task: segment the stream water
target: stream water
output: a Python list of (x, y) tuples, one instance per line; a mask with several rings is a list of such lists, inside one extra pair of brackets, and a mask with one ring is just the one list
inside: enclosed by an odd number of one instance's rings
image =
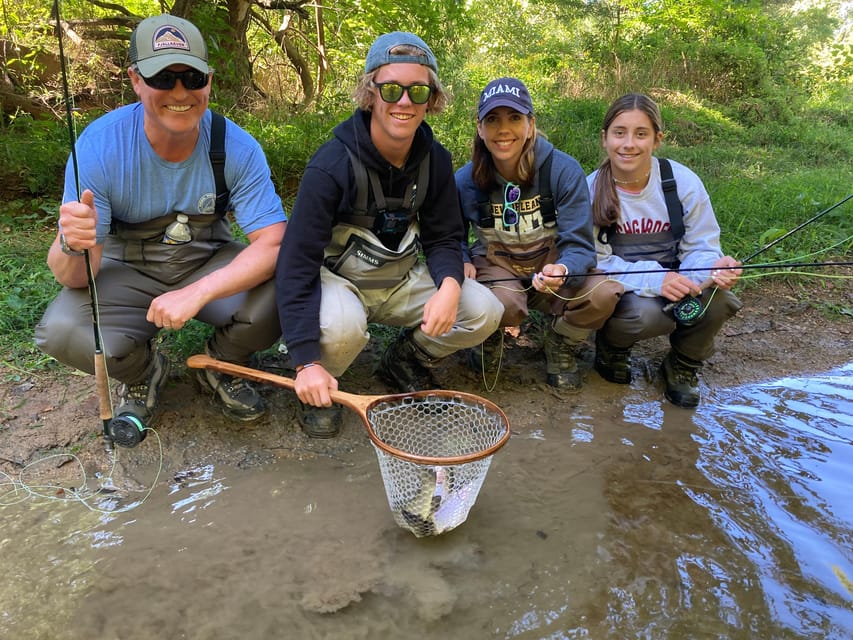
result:
[(76, 503), (39, 488), (37, 498), (10, 481), (0, 488), (0, 639), (139, 638), (265, 639), (484, 638), (693, 638), (853, 638), (853, 364), (824, 374), (716, 391), (696, 412), (677, 409), (654, 397), (630, 395), (617, 404), (581, 404), (560, 415), (543, 415), (541, 427), (518, 431), (494, 458), (477, 502), (463, 525), (444, 535), (419, 539), (393, 522), (373, 449), (367, 441), (343, 456), (280, 462), (253, 469), (209, 466), (186, 470), (154, 485), (152, 493), (114, 494)]

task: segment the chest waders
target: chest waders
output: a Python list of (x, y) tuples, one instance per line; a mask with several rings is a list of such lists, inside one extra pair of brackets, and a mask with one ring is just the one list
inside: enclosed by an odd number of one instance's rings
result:
[(556, 240), (556, 209), (551, 184), (552, 150), (547, 156), (538, 171), (539, 213), (541, 217), (541, 225), (523, 243), (508, 237), (501, 220), (501, 211), (496, 214), (489, 194), (480, 193), (481, 197), (477, 202), (477, 230), (486, 251), (486, 257), (491, 263), (522, 277), (529, 277), (557, 259)]
[[(230, 194), (224, 175), (225, 159), (225, 117), (212, 111), (209, 157), (214, 176), (216, 192), (214, 215), (189, 215), (187, 222), (192, 232), (192, 238), (188, 243), (180, 245), (164, 244), (162, 240), (166, 227), (177, 219), (177, 212), (145, 222), (133, 224), (113, 220), (109, 236), (104, 247), (104, 256), (126, 262), (140, 269), (153, 269), (156, 278), (166, 283), (177, 282), (208, 260), (219, 246), (231, 239), (230, 229), (226, 217)], [(144, 440), (148, 432), (147, 426), (133, 414), (125, 413), (108, 421), (107, 430), (113, 443), (126, 447), (134, 447)]]
[[(615, 224), (599, 231), (599, 240), (610, 244), (614, 254), (628, 261), (652, 260), (657, 262), (667, 269), (678, 269), (680, 263), (677, 257), (679, 243), (685, 232), (683, 207), (677, 193), (677, 185), (673, 175), (671, 164), (667, 159), (659, 158), (661, 185), (665, 200), (670, 226), (669, 230), (654, 233), (624, 234), (616, 233)], [(688, 296), (678, 302), (663, 307), (664, 314), (671, 312), (675, 320), (686, 327), (694, 324), (703, 316), (703, 308), (700, 299)]]
[(349, 214), (339, 216), (333, 229), (330, 243), (324, 253), (324, 266), (337, 275), (343, 277), (364, 289), (386, 289), (399, 284), (418, 260), (420, 245), (417, 215), (426, 198), (430, 167), (430, 154), (426, 155), (419, 165), (416, 179), (407, 186), (402, 197), (387, 197), (384, 193), (379, 177), (373, 169), (366, 167), (357, 155), (347, 148), (356, 184), (356, 197)]

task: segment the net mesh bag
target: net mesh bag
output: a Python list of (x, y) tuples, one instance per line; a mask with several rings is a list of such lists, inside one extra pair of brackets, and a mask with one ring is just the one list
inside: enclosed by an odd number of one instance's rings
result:
[(397, 524), (419, 537), (437, 535), (450, 530), (464, 522), (477, 497), (491, 462), (492, 454), (504, 444), (509, 436), (509, 424), (503, 412), (490, 402), (477, 397), (448, 393), (430, 392), (380, 401), (367, 409), (368, 428), (377, 456), (391, 511)]

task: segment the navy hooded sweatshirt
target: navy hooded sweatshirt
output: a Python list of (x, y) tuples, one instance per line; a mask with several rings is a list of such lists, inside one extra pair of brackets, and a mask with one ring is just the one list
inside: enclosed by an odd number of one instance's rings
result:
[(320, 360), (320, 337), (319, 312), (321, 295), (320, 274), (324, 251), (330, 241), (333, 227), (338, 224), (339, 216), (351, 214), (357, 191), (356, 182), (345, 146), (360, 158), (365, 167), (376, 171), (386, 197), (402, 197), (409, 184), (416, 180), (420, 163), (426, 154), (431, 154), (429, 180), (426, 198), (418, 213), (422, 247), (431, 276), (438, 287), (446, 277), (452, 277), (461, 285), (464, 279), (461, 243), (464, 233), (451, 157), (448, 151), (435, 140), (431, 128), (424, 121), (417, 130), (405, 166), (398, 168), (387, 161), (376, 148), (370, 137), (370, 112), (359, 110), (334, 128), (334, 137), (319, 148), (307, 165), (293, 206), (276, 265), (276, 299), (283, 336), (294, 365)]

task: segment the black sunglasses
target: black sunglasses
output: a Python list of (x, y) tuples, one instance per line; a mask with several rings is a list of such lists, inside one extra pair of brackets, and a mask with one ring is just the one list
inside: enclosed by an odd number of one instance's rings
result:
[(158, 90), (172, 90), (176, 85), (177, 80), (180, 79), (183, 86), (186, 90), (198, 90), (204, 88), (209, 83), (209, 74), (193, 69), (189, 69), (178, 72), (165, 69), (150, 77), (143, 76), (137, 69), (137, 71), (147, 85)]
[(520, 200), (521, 192), (519, 186), (509, 181), (505, 186), (504, 197), (504, 205), (502, 215), (502, 221), (505, 228), (518, 224), (519, 218), (519, 213), (513, 206)]
[(374, 86), (379, 89), (379, 93), (383, 101), (390, 103), (396, 103), (401, 99), (404, 92), (407, 92), (410, 100), (414, 104), (425, 104), (429, 99), (433, 89), (430, 85), (424, 84), (414, 84), (406, 86), (400, 84), (396, 82), (389, 82), (379, 83), (373, 82)]

